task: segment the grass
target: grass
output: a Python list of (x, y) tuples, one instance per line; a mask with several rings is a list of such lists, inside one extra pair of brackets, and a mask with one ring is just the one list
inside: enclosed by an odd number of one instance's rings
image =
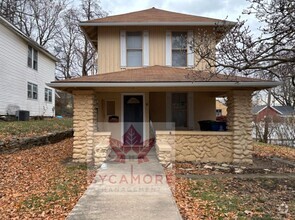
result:
[[(236, 217), (239, 219), (258, 219), (273, 219), (278, 217), (276, 207), (284, 201), (288, 203), (291, 214), (294, 214), (294, 196), (290, 195), (295, 186), (292, 179), (288, 180), (268, 179), (259, 179), (240, 180), (236, 179), (210, 180), (200, 180), (190, 181), (190, 186), (187, 195), (197, 201), (197, 204), (202, 204), (199, 209), (212, 216), (212, 210), (214, 210), (214, 217), (217, 219), (232, 218)], [(251, 215), (250, 217), (246, 210), (251, 210)]]
[(12, 136), (23, 137), (29, 137), (37, 135), (43, 135), (49, 133), (67, 130), (73, 127), (73, 123), (72, 119), (47, 119), (43, 120), (39, 120), (23, 121), (3, 122), (0, 122), (0, 139), (2, 139), (11, 138)]

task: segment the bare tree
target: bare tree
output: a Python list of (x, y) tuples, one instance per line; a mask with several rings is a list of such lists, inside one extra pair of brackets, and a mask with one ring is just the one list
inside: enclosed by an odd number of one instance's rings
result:
[[(83, 76), (89, 75), (95, 73), (96, 73), (96, 51), (91, 44), (87, 39), (85, 34), (81, 31), (83, 38), (81, 39), (77, 48), (77, 51), (80, 57), (80, 61), (79, 64), (81, 67)], [(100, 3), (99, 1), (91, 0), (81, 0), (80, 9), (81, 7), (80, 20), (80, 21), (87, 20), (89, 20), (106, 16), (108, 14), (104, 11), (103, 11), (99, 4)]]
[[(244, 21), (238, 20), (236, 24), (231, 30), (225, 21), (218, 24), (214, 29), (214, 33), (209, 33), (203, 30), (198, 33), (192, 45), (192, 49), (198, 58), (197, 65), (204, 63), (206, 64), (201, 66), (207, 71), (214, 73), (219, 72), (233, 74), (254, 75), (269, 79), (283, 79), (291, 82), (293, 87), (295, 86), (295, 73), (294, 71), (295, 57), (295, 1), (291, 0), (248, 0), (251, 4), (249, 8), (243, 12), (246, 14), (254, 14), (261, 25), (260, 29), (261, 33), (257, 38), (251, 31)], [(212, 47), (217, 40), (213, 37), (207, 37), (211, 34), (217, 36), (227, 32), (227, 33), (222, 39), (216, 47)], [(286, 67), (293, 71), (281, 71)]]
[(60, 61), (57, 66), (57, 70), (56, 79), (67, 79), (79, 75), (80, 69), (78, 65), (78, 57), (76, 49), (78, 41), (80, 40), (81, 36), (80, 30), (78, 24), (79, 22), (77, 9), (73, 9), (71, 8), (64, 12), (61, 18), (60, 24), (64, 27), (60, 31), (55, 38), (55, 42), (54, 46), (56, 54)]

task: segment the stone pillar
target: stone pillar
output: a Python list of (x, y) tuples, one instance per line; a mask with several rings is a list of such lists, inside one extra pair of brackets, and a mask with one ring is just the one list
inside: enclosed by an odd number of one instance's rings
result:
[(252, 107), (252, 91), (235, 90), (228, 93), (228, 116), (227, 114), (228, 121), (228, 130), (233, 132), (233, 163), (253, 163), (252, 157), (253, 147), (252, 139), (251, 135), (252, 131), (252, 124), (251, 126), (252, 119), (252, 115), (251, 111)]
[(74, 132), (73, 155), (73, 162), (93, 162), (93, 143), (94, 121), (95, 121), (94, 92), (92, 91), (80, 90), (82, 91), (75, 91), (73, 95), (74, 95), (74, 111), (73, 124)]

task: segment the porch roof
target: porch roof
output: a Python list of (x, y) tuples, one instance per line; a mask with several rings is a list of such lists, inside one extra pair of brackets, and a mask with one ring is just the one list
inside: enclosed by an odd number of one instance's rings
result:
[(109, 87), (186, 87), (239, 87), (257, 89), (263, 89), (273, 87), (279, 85), (281, 82), (269, 81), (246, 77), (230, 76), (219, 74), (213, 74), (206, 72), (197, 71), (190, 69), (162, 66), (152, 66), (148, 67), (128, 69), (121, 71), (82, 77), (50, 82), (48, 85), (54, 88), (63, 90), (63, 88), (86, 88)]

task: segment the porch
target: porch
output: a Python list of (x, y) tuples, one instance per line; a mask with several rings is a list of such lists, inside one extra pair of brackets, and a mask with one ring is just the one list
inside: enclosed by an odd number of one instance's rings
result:
[[(242, 90), (236, 90), (224, 92), (210, 91), (150, 91), (143, 90), (134, 92), (103, 92), (91, 90), (76, 90), (74, 93), (74, 149), (73, 156), (74, 160), (79, 161), (95, 162), (96, 165), (100, 165), (108, 156), (112, 149), (112, 141), (117, 140), (124, 145), (124, 117), (124, 96), (132, 97), (133, 96), (143, 96), (142, 109), (142, 122), (134, 122), (143, 124), (142, 140), (135, 144), (143, 143), (151, 138), (155, 138), (155, 145), (159, 161), (164, 165), (168, 164), (175, 161), (182, 162), (186, 161), (197, 162), (203, 162), (252, 163), (251, 114), (251, 95), (252, 91)], [(226, 131), (200, 131), (200, 127), (198, 121), (216, 119), (215, 110), (215, 99), (217, 94), (226, 94), (228, 101), (228, 118)], [(179, 101), (187, 103), (176, 103), (174, 94), (180, 94), (185, 97), (185, 101), (180, 97), (176, 95)], [(150, 121), (153, 121), (154, 136), (150, 129)], [(173, 107), (177, 108), (173, 113)]]

